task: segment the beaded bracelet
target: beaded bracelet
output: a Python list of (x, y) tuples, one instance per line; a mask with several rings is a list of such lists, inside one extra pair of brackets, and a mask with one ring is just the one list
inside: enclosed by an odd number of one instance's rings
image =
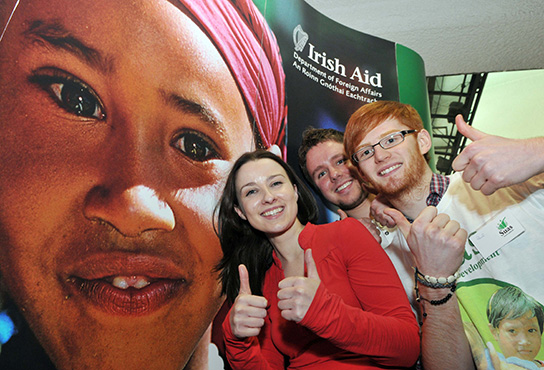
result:
[(432, 305), (436, 306), (444, 304), (449, 301), (456, 289), (456, 284), (454, 283), (450, 290), (451, 292), (449, 293), (443, 298), (439, 300), (429, 300), (423, 297), (419, 294), (419, 289), (416, 289), (416, 301), (418, 301), (423, 300), (428, 302)]
[[(451, 282), (447, 287), (450, 288), (450, 292), (443, 298), (438, 300), (430, 300), (425, 298), (420, 295), (419, 291), (418, 282), (420, 282), (424, 285), (433, 288), (447, 288), (443, 286), (440, 287), (435, 285), (444, 285), (439, 283), (432, 285), (428, 285), (422, 282), (420, 277), (421, 273), (416, 267), (415, 269), (414, 280), (414, 288), (416, 296), (416, 302), (426, 301), (430, 303), (431, 305), (436, 306), (442, 305), (448, 302), (452, 297), (456, 289), (456, 281)], [(427, 314), (423, 305), (421, 305), (422, 311), (422, 319), (426, 318)], [(419, 323), (421, 327), (424, 322), (420, 321)], [(426, 280), (423, 281), (427, 282)]]
[(447, 277), (440, 277), (438, 278), (423, 274), (416, 266), (415, 269), (415, 280), (428, 287), (435, 288), (451, 288), (455, 283), (459, 277), (459, 273), (457, 272), (454, 274)]

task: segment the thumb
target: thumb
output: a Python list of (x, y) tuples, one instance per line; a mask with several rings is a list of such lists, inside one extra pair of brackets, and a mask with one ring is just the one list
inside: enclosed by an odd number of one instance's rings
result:
[(249, 277), (247, 269), (245, 265), (241, 263), (238, 267), (240, 279), (240, 284), (239, 295), (242, 294), (247, 294), (252, 295), (251, 290), (249, 282)]
[(340, 220), (343, 220), (349, 216), (341, 209), (338, 209), (338, 213), (340, 217)]
[(469, 125), (464, 121), (463, 116), (459, 114), (460, 115), (457, 115), (455, 120), (457, 129), (459, 133), (460, 133), (464, 136), (472, 141), (476, 141), (488, 136), (488, 135), (476, 129)]
[(395, 209), (391, 208), (385, 208), (384, 213), (391, 217), (395, 222), (397, 226), (404, 236), (406, 238), (407, 238), (410, 232), (411, 226), (411, 224), (401, 212)]
[(310, 278), (320, 280), (319, 276), (314, 259), (313, 258), (312, 251), (313, 250), (309, 249), (305, 251), (305, 255), (304, 257), (307, 269), (307, 277)]

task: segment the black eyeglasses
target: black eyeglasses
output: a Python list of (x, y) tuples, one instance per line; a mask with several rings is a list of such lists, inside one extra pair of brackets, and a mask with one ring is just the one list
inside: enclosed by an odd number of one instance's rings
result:
[(362, 147), (355, 152), (352, 156), (353, 162), (357, 163), (361, 162), (370, 158), (375, 154), (374, 146), (380, 145), (384, 149), (389, 149), (393, 147), (398, 145), (404, 141), (405, 136), (409, 134), (415, 133), (419, 130), (404, 130), (397, 132), (393, 133), (379, 140), (379, 142), (375, 144)]

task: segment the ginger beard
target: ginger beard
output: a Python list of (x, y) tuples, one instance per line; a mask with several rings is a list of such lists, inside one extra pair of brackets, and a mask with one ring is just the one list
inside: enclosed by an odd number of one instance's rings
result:
[[(402, 165), (405, 168), (400, 176), (396, 175), (383, 178), (381, 177), (377, 180), (365, 176), (376, 190), (378, 194), (382, 194), (389, 199), (401, 198), (405, 195), (410, 193), (416, 188), (422, 186), (421, 182), (423, 182), (422, 174), (425, 173), (426, 160), (416, 146), (410, 153), (408, 159), (404, 161)], [(374, 160), (372, 158), (368, 160)]]

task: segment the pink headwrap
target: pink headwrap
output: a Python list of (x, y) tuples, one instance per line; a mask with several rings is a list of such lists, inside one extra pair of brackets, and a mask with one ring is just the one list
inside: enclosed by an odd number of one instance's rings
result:
[(287, 117), (287, 108), (285, 102), (285, 77), (282, 66), (278, 45), (264, 18), (251, 0), (179, 0), (196, 19), (220, 52), (234, 77), (259, 132), (264, 146), (267, 148), (274, 144), (279, 146), (285, 159), (286, 154), (285, 141)]

